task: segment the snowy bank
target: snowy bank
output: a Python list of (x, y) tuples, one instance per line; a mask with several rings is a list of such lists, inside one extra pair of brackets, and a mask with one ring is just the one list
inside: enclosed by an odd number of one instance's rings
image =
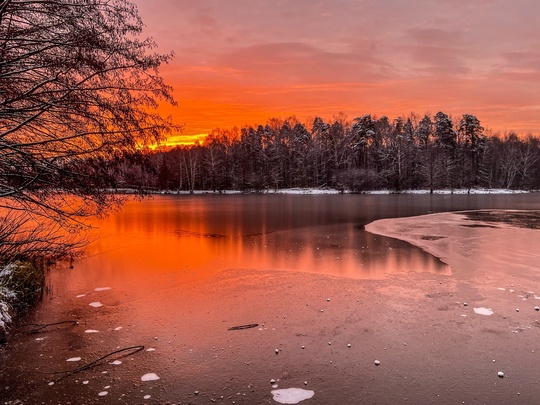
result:
[[(443, 189), (433, 190), (433, 194), (441, 194), (445, 195), (454, 194), (518, 194), (523, 194), (530, 193), (529, 191), (521, 190), (501, 189), (479, 188), (474, 188), (470, 189)], [(381, 190), (377, 191), (371, 191), (366, 194), (429, 194), (432, 192), (429, 190), (403, 190), (399, 192), (388, 190)]]
[[(214, 191), (210, 190), (195, 190), (192, 192), (188, 191), (166, 190), (150, 192), (151, 194), (168, 195), (203, 195), (210, 194), (215, 195), (228, 194), (276, 194), (299, 195), (321, 195), (344, 194), (352, 194), (350, 191), (327, 188), (286, 188), (282, 189), (246, 190), (245, 191), (231, 190)], [(488, 188), (474, 188), (470, 189), (437, 189), (432, 192), (428, 189), (419, 189), (403, 190), (399, 191), (386, 189), (365, 191), (360, 194), (382, 195), (395, 194), (441, 194), (445, 195), (456, 194), (520, 194), (530, 193), (531, 191), (496, 188), (492, 189)], [(125, 189), (123, 193), (128, 193)]]
[(3, 267), (0, 271), (0, 342), (4, 341), (6, 333), (12, 321), (13, 309), (11, 303), (16, 300), (16, 294), (9, 286), (8, 280), (13, 272), (15, 266), (14, 264), (10, 264)]
[(27, 262), (16, 262), (0, 267), (0, 343), (6, 340), (7, 333), (13, 321), (14, 316), (22, 312), (34, 303), (41, 294), (44, 283), (44, 274), (43, 270)]

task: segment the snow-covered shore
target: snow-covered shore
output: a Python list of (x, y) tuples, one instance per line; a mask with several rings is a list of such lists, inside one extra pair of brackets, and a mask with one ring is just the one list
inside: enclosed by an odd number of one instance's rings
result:
[(41, 294), (44, 283), (44, 268), (29, 262), (16, 261), (0, 267), (0, 342), (4, 341), (10, 328), (15, 316), (21, 314), (26, 309), (31, 307)]
[[(214, 194), (248, 194), (252, 193), (269, 194), (309, 195), (315, 195), (350, 194), (350, 192), (327, 188), (287, 188), (283, 189), (269, 189), (258, 191), (245, 191), (229, 190), (215, 191), (209, 190), (179, 191), (156, 191), (151, 194), (185, 195), (193, 194), (197, 195)], [(444, 195), (457, 194), (519, 194), (530, 193), (531, 191), (522, 190), (478, 188), (470, 189), (443, 189), (433, 190), (433, 194), (440, 194)], [(429, 189), (415, 190), (403, 190), (399, 191), (383, 189), (377, 190), (366, 191), (361, 194), (381, 195), (396, 194), (417, 194), (422, 195), (432, 193)]]
[[(433, 194), (519, 194), (528, 193), (528, 191), (521, 190), (495, 189), (475, 188), (473, 189), (445, 189), (433, 190)], [(339, 194), (340, 190), (330, 189), (313, 189), (292, 188), (288, 189), (282, 189), (274, 191), (269, 189), (268, 193), (287, 194)], [(432, 193), (427, 189), (422, 190), (403, 190), (398, 192), (394, 190), (373, 190), (364, 192), (364, 194), (371, 194), (375, 195), (379, 194), (383, 195), (394, 194), (418, 194), (420, 195)]]
[(12, 321), (13, 310), (12, 309), (12, 303), (17, 299), (17, 295), (13, 289), (9, 288), (7, 281), (14, 270), (15, 266), (14, 264), (9, 264), (0, 269), (0, 343), (4, 338), (6, 333)]

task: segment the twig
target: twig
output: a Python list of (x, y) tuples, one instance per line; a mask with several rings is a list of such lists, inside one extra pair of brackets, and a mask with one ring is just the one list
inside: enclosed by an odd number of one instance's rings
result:
[(230, 330), (242, 330), (247, 329), (254, 328), (260, 325), (256, 324), (248, 324), (246, 325), (234, 326), (227, 329)]

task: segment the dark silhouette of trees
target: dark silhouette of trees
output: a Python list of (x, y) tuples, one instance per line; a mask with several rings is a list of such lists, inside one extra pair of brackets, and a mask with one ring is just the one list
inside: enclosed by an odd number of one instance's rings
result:
[[(84, 218), (105, 213), (121, 201), (114, 191), (121, 181), (126, 180), (131, 184), (136, 183), (123, 170), (134, 170), (140, 146), (160, 140), (173, 126), (169, 120), (154, 112), (159, 101), (172, 102), (171, 88), (164, 84), (157, 69), (172, 56), (153, 53), (154, 43), (151, 39), (139, 39), (143, 25), (134, 5), (124, 0), (49, 1), (27, 0), (0, 0), (0, 220), (4, 231), (0, 235), (0, 254), (7, 249), (13, 254), (13, 246), (19, 246), (18, 252), (38, 251), (38, 244), (42, 253), (60, 254), (72, 245), (72, 236), (80, 230)], [(163, 165), (159, 177), (159, 187), (169, 187), (167, 166)]]
[(486, 138), (483, 133), (484, 129), (480, 124), (480, 122), (475, 116), (465, 113), (459, 123), (458, 132), (463, 143), (463, 154), (465, 158), (461, 165), (463, 170), (462, 176), (465, 184), (468, 188), (478, 186), (479, 182), (479, 170), (483, 153), (485, 148)]
[(459, 180), (457, 176), (457, 137), (456, 132), (453, 126), (453, 121), (449, 116), (442, 112), (438, 112), (434, 118), (434, 132), (435, 144), (439, 152), (439, 167), (437, 172), (438, 176), (438, 185), (444, 187), (456, 188)]
[(439, 149), (434, 142), (434, 125), (430, 116), (426, 114), (419, 122), (417, 127), (414, 129), (416, 133), (416, 148), (418, 156), (418, 165), (419, 181), (417, 186), (423, 185), (429, 189), (432, 194), (437, 184), (439, 176), (437, 161), (439, 153)]
[[(366, 169), (370, 167), (369, 150), (378, 151), (379, 142), (377, 140), (377, 135), (381, 134), (384, 130), (375, 131), (375, 126), (376, 122), (372, 118), (370, 114), (365, 115), (354, 119), (352, 127), (350, 145), (353, 152), (354, 150), (354, 162), (355, 168), (362, 168)], [(370, 148), (373, 144), (375, 148)]]
[[(497, 136), (486, 136), (480, 122), (474, 115), (465, 114), (456, 122), (444, 112), (433, 115), (398, 117), (392, 120), (384, 116), (379, 118), (366, 114), (349, 122), (342, 116), (328, 122), (317, 116), (308, 124), (299, 123), (294, 117), (285, 120), (273, 119), (266, 124), (230, 132), (219, 130), (213, 131), (201, 145), (184, 146), (157, 152), (154, 158), (161, 174), (165, 172), (156, 156), (166, 156), (163, 161), (170, 165), (168, 173), (175, 173), (174, 167), (183, 167), (181, 177), (166, 183), (173, 185), (169, 190), (207, 189), (216, 191), (230, 189), (257, 192), (295, 187), (333, 188), (344, 191), (359, 192), (384, 188), (397, 191), (408, 189), (470, 188), (474, 187), (535, 189), (540, 187), (540, 139), (530, 136), (523, 139), (512, 133), (502, 139)], [(154, 186), (160, 188), (164, 181), (159, 175)], [(196, 167), (196, 176), (191, 168)]]

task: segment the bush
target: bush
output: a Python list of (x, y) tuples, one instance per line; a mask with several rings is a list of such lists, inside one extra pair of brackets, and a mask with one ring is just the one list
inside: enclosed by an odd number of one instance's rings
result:
[(0, 272), (0, 285), (10, 290), (16, 294), (16, 301), (12, 304), (17, 311), (25, 310), (32, 306), (37, 300), (41, 298), (45, 279), (44, 271), (40, 266), (27, 262), (21, 262), (19, 261), (8, 265)]
[(4, 266), (0, 271), (0, 342), (5, 342), (6, 332), (12, 321), (12, 315), (22, 313), (32, 307), (35, 302), (41, 298), (45, 281), (44, 271), (41, 267), (28, 262), (22, 262), (18, 261)]
[(336, 179), (340, 189), (342, 188), (353, 193), (359, 193), (377, 189), (381, 186), (381, 179), (379, 174), (375, 170), (367, 169), (351, 169), (346, 171), (339, 173)]

